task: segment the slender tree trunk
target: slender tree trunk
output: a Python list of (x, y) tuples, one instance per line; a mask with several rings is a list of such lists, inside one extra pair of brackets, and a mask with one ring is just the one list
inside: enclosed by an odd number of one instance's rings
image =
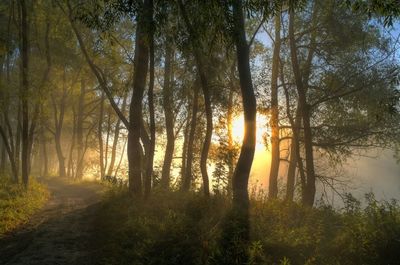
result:
[[(227, 113), (227, 125), (228, 147), (228, 180), (228, 185), (227, 189), (229, 198), (232, 194), (232, 179), (234, 172), (234, 159), (235, 153), (233, 139), (233, 127), (232, 129), (233, 123), (233, 91), (234, 83), (232, 80), (231, 85), (229, 92), (228, 100)], [(233, 73), (231, 74), (231, 78), (234, 78), (234, 72), (235, 68), (233, 68)]]
[(111, 109), (108, 108), (107, 117), (107, 130), (105, 144), (104, 164), (104, 175), (106, 174), (106, 170), (108, 167), (108, 157), (109, 143), (109, 139), (111, 132)]
[(289, 18), (289, 35), (290, 45), (291, 59), (299, 100), (299, 107), (303, 122), (304, 132), (304, 145), (305, 149), (306, 169), (307, 177), (305, 197), (303, 200), (303, 203), (308, 206), (312, 206), (314, 202), (315, 194), (316, 190), (315, 185), (315, 181), (314, 162), (313, 155), (312, 136), (310, 120), (310, 107), (307, 102), (306, 95), (306, 90), (304, 86), (298, 61), (296, 44), (294, 34), (294, 12), (291, 10)]
[(134, 63), (133, 91), (130, 108), (129, 125), (130, 125), (128, 137), (128, 147), (129, 177), (129, 189), (131, 193), (139, 197), (142, 197), (142, 174), (141, 169), (142, 161), (140, 153), (142, 148), (140, 142), (142, 117), (142, 103), (148, 69), (149, 55), (150, 28), (152, 23), (153, 1), (151, 0), (144, 0), (143, 9), (139, 12), (138, 17)]
[(98, 132), (97, 134), (98, 138), (99, 150), (99, 159), (100, 173), (100, 177), (103, 181), (105, 174), (104, 158), (103, 133), (103, 122), (104, 108), (104, 104), (105, 98), (104, 93), (102, 93), (101, 98), (99, 114), (98, 128)]
[(163, 105), (165, 117), (166, 134), (167, 138), (167, 142), (162, 170), (161, 184), (163, 188), (169, 188), (170, 178), (170, 173), (174, 151), (175, 138), (174, 135), (174, 120), (173, 93), (173, 88), (171, 84), (173, 57), (174, 56), (170, 41), (172, 40), (167, 40), (166, 43), (165, 69), (164, 77), (163, 98)]
[[(295, 184), (296, 168), (299, 163), (302, 165), (300, 154), (300, 148), (299, 137), (301, 122), (301, 117), (299, 107), (296, 112), (296, 117), (294, 121), (288, 109), (288, 114), (290, 121), (292, 129), (292, 137), (290, 151), (290, 160), (288, 169), (287, 182), (286, 196), (285, 201), (293, 201), (294, 195)], [(287, 99), (287, 107), (288, 105), (288, 97)]]
[(187, 163), (186, 162), (187, 158), (188, 140), (190, 124), (191, 111), (188, 111), (185, 127), (183, 135), (184, 139), (183, 140), (182, 149), (182, 153), (181, 158), (182, 156), (181, 169), (181, 176), (182, 184), (183, 186), (185, 175), (186, 177), (186, 167)]
[(150, 39), (149, 55), (150, 63), (150, 67), (149, 71), (150, 77), (149, 77), (148, 100), (149, 107), (150, 125), (150, 141), (149, 148), (147, 156), (146, 165), (146, 176), (144, 185), (145, 187), (145, 196), (146, 198), (150, 195), (152, 183), (153, 169), (153, 165), (154, 159), (156, 134), (155, 119), (154, 94), (154, 80), (155, 60), (154, 55), (155, 57), (154, 44), (154, 24), (153, 19), (151, 23), (152, 25), (152, 29)]
[(205, 195), (209, 197), (209, 180), (207, 168), (207, 162), (209, 150), (210, 149), (212, 133), (213, 129), (212, 114), (211, 97), (208, 85), (203, 82), (202, 83), (204, 100), (206, 116), (206, 132), (201, 154), (200, 165), (201, 172), (203, 181), (203, 190)]
[(291, 141), (290, 152), (290, 159), (288, 169), (287, 178), (286, 193), (285, 200), (291, 202), (293, 201), (294, 196), (295, 184), (296, 168), (297, 164), (296, 143), (295, 144), (293, 137)]
[(74, 171), (74, 160), (73, 155), (75, 147), (76, 129), (76, 121), (77, 119), (75, 111), (75, 105), (73, 108), (73, 114), (72, 135), (71, 140), (68, 157), (67, 176), (69, 178), (73, 178), (75, 174)]
[(233, 179), (233, 205), (247, 212), (249, 203), (248, 190), (248, 181), (255, 150), (256, 136), (256, 100), (253, 88), (252, 80), (249, 61), (249, 49), (245, 35), (243, 9), (241, 0), (235, 0), (233, 5), (234, 19), (234, 29), (235, 41), (237, 52), (238, 67), (243, 105), (244, 115), (245, 132), (239, 157)]
[(59, 163), (59, 175), (61, 178), (65, 178), (66, 177), (65, 160), (62, 149), (61, 144), (61, 131), (57, 131), (55, 137), (55, 143), (56, 151)]
[(52, 95), (51, 99), (53, 106), (53, 111), (55, 126), (55, 134), (54, 132), (55, 140), (55, 146), (58, 159), (59, 163), (59, 175), (62, 179), (66, 177), (65, 158), (63, 154), (62, 146), (61, 144), (61, 140), (65, 110), (66, 100), (67, 95), (66, 82), (66, 75), (65, 70), (64, 68), (63, 81), (63, 92), (61, 96), (61, 99), (59, 103), (59, 111), (58, 108), (57, 103), (55, 99), (55, 95)]
[(122, 163), (123, 157), (124, 159), (124, 154), (127, 144), (128, 140), (126, 139), (124, 142), (120, 158), (117, 166), (115, 171), (115, 175), (118, 175), (118, 172)]
[(0, 164), (0, 172), (5, 172), (6, 164), (6, 149), (5, 144), (3, 141), (1, 145)]
[(85, 104), (86, 84), (85, 79), (82, 78), (81, 81), (80, 92), (78, 104), (77, 123), (76, 135), (77, 147), (77, 156), (76, 177), (78, 179), (82, 179), (83, 175), (83, 169), (84, 153), (83, 132), (83, 124), (84, 120)]
[[(116, 159), (116, 153), (119, 141), (119, 135), (121, 127), (121, 121), (117, 116), (117, 121), (115, 127), (113, 139), (112, 152), (111, 150), (110, 166), (109, 164), (107, 175), (111, 176), (114, 172), (114, 168)], [(126, 107), (127, 101), (127, 96), (128, 95), (124, 96), (122, 105), (122, 109), (123, 111)]]
[(21, 137), (22, 133), (21, 114), (21, 104), (18, 105), (17, 122), (17, 127), (15, 135), (15, 149), (14, 153), (15, 157), (15, 161), (17, 168), (17, 174), (19, 178), (21, 163), (20, 164), (21, 152)]
[(47, 152), (46, 139), (45, 135), (44, 130), (45, 129), (41, 128), (41, 134), (42, 152), (42, 157), (41, 161), (43, 161), (43, 168), (42, 175), (43, 177), (47, 177), (49, 172), (48, 171), (48, 156)]
[[(0, 140), (0, 174), (4, 173), (6, 168), (6, 146), (7, 142), (6, 142), (1, 138), (3, 140)], [(2, 85), (3, 81), (3, 61), (0, 61), (0, 85)], [(0, 92), (0, 98), (3, 98), (4, 96), (1, 90)], [(3, 124), (1, 118), (0, 120), (0, 126)]]
[(2, 137), (3, 143), (8, 154), (9, 160), (11, 165), (11, 169), (14, 181), (14, 182), (18, 182), (18, 171), (17, 166), (15, 162), (15, 157), (13, 153), (13, 151), (9, 144), (9, 142), (7, 138), (7, 135), (1, 125), (0, 127), (0, 136)]
[(211, 95), (206, 72), (205, 64), (203, 59), (204, 57), (199, 47), (199, 40), (195, 30), (190, 22), (189, 18), (187, 14), (182, 0), (179, 0), (178, 4), (180, 9), (191, 39), (191, 45), (193, 50), (201, 86), (204, 98), (204, 102), (206, 115), (206, 132), (201, 153), (200, 163), (200, 167), (203, 183), (203, 191), (205, 196), (209, 196), (209, 180), (207, 168), (207, 162), (209, 150), (211, 143), (212, 132), (213, 130), (212, 114)]
[(192, 171), (194, 152), (194, 145), (196, 128), (197, 124), (198, 102), (199, 87), (196, 81), (194, 92), (192, 103), (192, 114), (190, 126), (187, 152), (186, 167), (186, 172), (182, 187), (183, 192), (184, 191), (188, 191), (190, 189), (192, 182), (193, 177), (192, 176)]
[(222, 238), (221, 244), (223, 251), (221, 258), (225, 264), (247, 264), (249, 260), (248, 251), (248, 247), (250, 234), (249, 219), (249, 205), (248, 182), (251, 168), (255, 151), (256, 137), (256, 100), (253, 88), (249, 59), (249, 45), (247, 44), (244, 23), (244, 10), (241, 0), (233, 0), (233, 36), (236, 48), (240, 84), (244, 114), (244, 136), (240, 153), (232, 181), (233, 195), (232, 209), (226, 218), (226, 222)]
[(21, 92), (22, 97), (21, 101), (22, 107), (22, 151), (21, 155), (22, 169), (22, 180), (25, 187), (29, 186), (28, 185), (29, 177), (29, 163), (30, 159), (29, 146), (29, 115), (28, 102), (29, 92), (28, 71), (29, 73), (28, 64), (28, 55), (29, 51), (28, 30), (29, 32), (28, 26), (27, 9), (25, 0), (20, 0), (21, 8), (21, 62), (21, 71), (22, 83), (21, 87), (22, 93)]
[(280, 36), (281, 19), (280, 18), (281, 15), (279, 11), (275, 16), (275, 38), (273, 56), (272, 66), (271, 87), (271, 115), (270, 119), (271, 135), (271, 163), (269, 179), (269, 191), (268, 195), (271, 200), (277, 198), (278, 192), (278, 179), (280, 158), (279, 121), (278, 89), (278, 83), (280, 48), (281, 43)]

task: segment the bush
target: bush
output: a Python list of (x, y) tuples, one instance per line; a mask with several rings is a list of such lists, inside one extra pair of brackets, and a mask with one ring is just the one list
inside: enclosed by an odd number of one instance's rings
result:
[[(336, 210), (326, 205), (321, 205), (315, 208), (304, 207), (295, 203), (287, 203), (279, 201), (267, 201), (259, 199), (251, 201), (250, 223), (251, 231), (251, 242), (248, 247), (250, 264), (391, 264), (397, 264), (399, 259), (400, 239), (400, 210), (397, 202), (377, 202), (372, 195), (367, 195), (367, 206), (362, 209), (360, 202), (347, 194), (346, 206), (341, 210)], [(227, 213), (230, 206), (228, 198), (220, 195), (205, 199), (202, 195), (195, 193), (167, 192), (155, 192), (148, 201), (131, 199), (125, 189), (118, 188), (109, 193), (99, 209), (95, 224), (98, 232), (96, 241), (97, 255), (100, 260), (97, 264), (218, 264), (216, 257), (221, 257), (221, 243), (224, 239), (223, 226), (227, 224)]]
[(2, 177), (0, 179), (0, 237), (4, 236), (5, 233), (16, 228), (27, 221), (32, 214), (43, 206), (47, 199), (49, 194), (46, 187), (36, 181), (32, 178), (28, 189), (26, 189), (20, 184), (13, 183), (6, 178)]

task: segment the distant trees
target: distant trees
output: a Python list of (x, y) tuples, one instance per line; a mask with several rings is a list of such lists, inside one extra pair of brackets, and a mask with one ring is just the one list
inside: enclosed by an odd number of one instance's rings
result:
[[(393, 56), (398, 44), (382, 31), (382, 25), (370, 17), (382, 17), (388, 26), (398, 14), (398, 3), (391, 1), (380, 4), (370, 1), (323, 2), (319, 1), (272, 1), (267, 4), (261, 1), (209, 1), (202, 3), (180, 0), (170, 2), (147, 0), (131, 2), (111, 1), (86, 2), (78, 1), (34, 2), (26, 0), (1, 4), (0, 86), (1, 100), (0, 105), (0, 169), (9, 171), (15, 181), (21, 180), (28, 186), (29, 171), (80, 179), (91, 170), (101, 178), (121, 172), (120, 161), (128, 157), (129, 188), (132, 194), (149, 196), (153, 188), (160, 184), (165, 189), (177, 188), (185, 191), (202, 188), (204, 196), (210, 196), (210, 186), (223, 185), (222, 189), (233, 198), (233, 206), (246, 212), (249, 206), (248, 183), (256, 145), (257, 110), (262, 110), (269, 115), (270, 134), (266, 141), (271, 151), (271, 165), (269, 175), (269, 199), (280, 198), (280, 174), (286, 178), (284, 198), (288, 201), (298, 200), (309, 207), (314, 204), (318, 182), (325, 183), (328, 176), (320, 169), (322, 160), (339, 161), (355, 151), (373, 146), (388, 146), (394, 141), (398, 127), (397, 105), (399, 96), (395, 84), (398, 76), (397, 61)], [(232, 123), (237, 113), (244, 113), (244, 136), (239, 155), (232, 139)], [(257, 40), (257, 33), (264, 28), (273, 42)], [(256, 104), (256, 96), (266, 98), (265, 103)], [(128, 140), (126, 154), (122, 154), (126, 135)], [(258, 71), (266, 65), (267, 73)], [(369, 11), (366, 16), (358, 11)]]
[[(262, 110), (269, 116), (270, 134), (266, 139), (271, 152), (269, 178), (269, 199), (285, 198), (286, 202), (299, 201), (310, 207), (314, 204), (318, 183), (326, 183), (327, 178), (334, 179), (321, 169), (321, 160), (329, 161), (332, 167), (357, 150), (373, 147), (391, 146), (398, 136), (398, 60), (394, 55), (399, 43), (384, 32), (380, 22), (371, 18), (383, 18), (383, 24), (390, 25), (399, 12), (398, 1), (352, 1), (247, 1), (243, 0), (223, 1), (81, 1), (35, 1), (22, 0), (0, 3), (0, 170), (9, 172), (13, 180), (28, 185), (29, 174), (50, 174), (79, 179), (90, 173), (101, 178), (107, 175), (120, 175), (128, 179), (130, 194), (148, 197), (157, 184), (166, 189), (179, 189), (185, 192), (201, 189), (206, 197), (210, 196), (210, 186), (214, 187), (214, 192), (224, 191), (232, 200), (231, 220), (237, 220), (236, 235), (245, 245), (249, 238), (248, 210), (249, 202), (248, 184), (256, 146), (257, 112)], [(238, 148), (233, 141), (232, 123), (238, 113), (244, 115), (244, 136)], [(257, 39), (262, 28), (271, 38), (271, 42)], [(285, 177), (285, 194), (280, 193), (280, 175)], [(231, 256), (237, 261), (247, 261), (240, 251)], [(266, 98), (265, 103), (256, 104), (256, 97)], [(126, 171), (121, 165), (126, 157), (128, 161)]]

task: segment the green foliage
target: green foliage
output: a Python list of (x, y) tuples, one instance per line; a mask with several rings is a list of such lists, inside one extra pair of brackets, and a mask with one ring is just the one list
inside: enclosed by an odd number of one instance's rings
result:
[(47, 188), (41, 184), (37, 182), (32, 178), (28, 189), (26, 190), (22, 184), (15, 184), (2, 177), (0, 180), (0, 238), (7, 232), (17, 227), (28, 220), (30, 216), (44, 205), (49, 195)]
[[(196, 193), (187, 194), (179, 192), (160, 192), (155, 194), (147, 201), (139, 201), (128, 196), (126, 192), (120, 189), (116, 189), (108, 194), (99, 210), (96, 225), (96, 231), (101, 231), (96, 240), (96, 247), (99, 264), (233, 264), (227, 262), (232, 255), (225, 252), (239, 250), (248, 256), (251, 264), (396, 264), (400, 247), (400, 208), (396, 201), (378, 202), (371, 193), (366, 196), (366, 206), (362, 207), (360, 202), (350, 195), (346, 195), (345, 206), (340, 211), (326, 205), (321, 205), (316, 208), (308, 208), (293, 203), (289, 204), (278, 201), (268, 202), (261, 200), (253, 200), (250, 215), (251, 236), (249, 245), (244, 248), (240, 245), (236, 248), (226, 248), (226, 244), (236, 246), (234, 233), (238, 233), (233, 216), (227, 213), (230, 208), (229, 200), (220, 195), (207, 199)], [(229, 230), (233, 233), (228, 237)]]
[(207, 199), (199, 194), (187, 194), (179, 192), (162, 193), (154, 193), (147, 201), (142, 201), (131, 198), (127, 193), (119, 189), (109, 193), (100, 210), (96, 225), (97, 231), (103, 231), (95, 241), (102, 243), (95, 248), (99, 251), (94, 255), (99, 257), (99, 264), (200, 264), (207, 259), (211, 250), (216, 248), (215, 243), (216, 233), (218, 233), (218, 223), (224, 214), (225, 202), (221, 197), (217, 198)]

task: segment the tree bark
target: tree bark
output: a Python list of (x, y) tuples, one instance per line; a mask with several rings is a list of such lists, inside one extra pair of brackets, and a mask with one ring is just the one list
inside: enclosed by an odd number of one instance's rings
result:
[(80, 92), (78, 104), (77, 123), (76, 130), (77, 152), (77, 158), (76, 173), (75, 178), (78, 179), (82, 179), (83, 175), (83, 167), (84, 155), (83, 128), (85, 105), (86, 83), (84, 78), (82, 78), (81, 81)]
[(58, 159), (59, 163), (59, 175), (61, 178), (65, 178), (66, 176), (65, 159), (63, 153), (61, 142), (61, 138), (62, 134), (64, 117), (65, 111), (65, 107), (67, 95), (65, 70), (64, 68), (63, 81), (63, 92), (61, 96), (61, 99), (59, 103), (59, 111), (58, 109), (55, 97), (55, 95), (52, 95), (51, 99), (53, 106), (53, 113), (55, 125), (55, 130), (54, 134), (55, 138), (55, 146)]
[(152, 27), (151, 29), (149, 55), (150, 63), (150, 67), (149, 88), (147, 92), (147, 97), (149, 101), (150, 126), (150, 140), (149, 149), (147, 154), (146, 167), (146, 176), (144, 184), (144, 195), (147, 199), (150, 196), (152, 180), (153, 178), (153, 171), (154, 153), (156, 145), (156, 126), (154, 104), (154, 23), (152, 19), (151, 23)]
[(98, 129), (97, 135), (98, 139), (99, 149), (99, 159), (100, 173), (100, 177), (103, 181), (105, 174), (104, 157), (103, 135), (102, 130), (103, 132), (103, 126), (104, 106), (104, 102), (105, 98), (104, 93), (102, 93), (101, 98), (99, 114)]
[(144, 0), (143, 9), (139, 12), (138, 17), (134, 63), (133, 91), (130, 108), (129, 122), (128, 145), (129, 181), (129, 189), (132, 194), (141, 197), (142, 195), (142, 169), (141, 171), (142, 158), (140, 154), (142, 149), (140, 141), (141, 132), (142, 114), (142, 103), (148, 68), (149, 54), (149, 46), (150, 36), (149, 32), (152, 23), (153, 1), (152, 0)]
[[(182, 185), (183, 185), (186, 174), (187, 157), (188, 141), (189, 135), (190, 123), (191, 111), (188, 111), (187, 116), (185, 127), (183, 135), (184, 139), (183, 140), (181, 158), (182, 156), (181, 165), (181, 177)], [(190, 102), (189, 105), (190, 107)]]
[(191, 38), (191, 44), (193, 51), (196, 63), (198, 74), (200, 78), (200, 82), (204, 98), (204, 102), (206, 115), (206, 132), (201, 153), (200, 163), (200, 167), (203, 183), (203, 191), (205, 196), (209, 196), (209, 180), (207, 168), (207, 162), (209, 150), (211, 143), (212, 132), (213, 130), (212, 114), (211, 95), (206, 72), (205, 64), (203, 58), (202, 52), (199, 47), (199, 43), (197, 35), (191, 23), (187, 14), (182, 0), (179, 0), (178, 4), (182, 14), (182, 16)]
[(228, 143), (227, 141), (228, 147), (228, 178), (228, 186), (227, 188), (229, 196), (231, 195), (232, 185), (232, 179), (234, 172), (234, 154), (233, 133), (233, 127), (232, 129), (233, 123), (233, 87), (231, 87), (229, 93), (228, 99), (227, 114), (227, 129)]
[(199, 86), (198, 85), (196, 81), (194, 92), (192, 103), (192, 114), (190, 126), (189, 137), (187, 145), (188, 145), (187, 152), (186, 166), (186, 170), (185, 177), (183, 182), (182, 189), (183, 191), (187, 191), (190, 189), (193, 177), (192, 176), (193, 157), (194, 157), (193, 151), (194, 147), (195, 135), (197, 123), (198, 103)]
[(105, 143), (104, 161), (104, 174), (105, 176), (108, 167), (109, 147), (109, 140), (111, 132), (111, 110), (110, 108), (106, 108), (108, 109), (107, 114), (107, 127)]
[(6, 166), (6, 149), (5, 144), (6, 143), (2, 142), (0, 152), (0, 172), (4, 173)]
[(21, 169), (22, 177), (22, 181), (25, 187), (29, 186), (28, 185), (29, 179), (29, 163), (30, 159), (29, 146), (29, 110), (28, 106), (29, 88), (28, 73), (29, 75), (28, 63), (29, 43), (28, 38), (29, 30), (28, 26), (27, 9), (25, 0), (20, 0), (21, 10), (21, 73), (22, 81), (21, 88), (21, 92), (22, 97), (21, 101), (22, 107), (22, 146), (21, 159), (22, 171)]
[(161, 182), (161, 186), (165, 189), (169, 189), (170, 179), (170, 173), (174, 151), (175, 140), (174, 131), (174, 121), (173, 92), (173, 88), (171, 84), (172, 74), (172, 68), (174, 52), (171, 46), (171, 40), (167, 39), (166, 44), (165, 67), (164, 79), (163, 96), (163, 106), (165, 117), (165, 124), (166, 130), (167, 142), (162, 170)]
[[(108, 168), (107, 175), (111, 176), (114, 172), (115, 163), (116, 159), (116, 153), (119, 141), (119, 135), (121, 127), (121, 121), (117, 116), (117, 121), (115, 127), (113, 139), (113, 143), (111, 153), (110, 164)], [(123, 111), (126, 107), (127, 101), (127, 95), (125, 95), (123, 99), (122, 108)]]
[(47, 141), (45, 135), (44, 128), (41, 128), (41, 135), (42, 151), (42, 155), (43, 167), (42, 175), (43, 177), (47, 177), (49, 175), (48, 166), (48, 158), (46, 142)]
[[(153, 173), (154, 153), (156, 145), (156, 126), (154, 104), (154, 30), (152, 27), (150, 46), (150, 53), (149, 57), (150, 61), (150, 68), (149, 89), (147, 92), (147, 97), (149, 101), (150, 125), (150, 139), (149, 150), (145, 157), (147, 157), (146, 164), (147, 162), (146, 169), (146, 177), (144, 185), (144, 195), (147, 199), (150, 196), (152, 180), (153, 178)], [(152, 23), (153, 26), (153, 20)]]
[(233, 20), (233, 37), (236, 49), (237, 60), (244, 116), (244, 122), (245, 130), (239, 157), (233, 177), (232, 183), (233, 195), (232, 208), (227, 216), (221, 242), (222, 252), (221, 263), (226, 264), (247, 264), (249, 261), (248, 249), (250, 237), (249, 216), (249, 205), (248, 182), (255, 151), (256, 137), (256, 100), (253, 88), (249, 59), (249, 45), (247, 45), (244, 22), (244, 12), (243, 5), (241, 0), (235, 0), (232, 2)]
[(275, 37), (273, 55), (272, 65), (271, 86), (271, 115), (270, 119), (271, 135), (271, 163), (269, 179), (269, 191), (268, 196), (271, 200), (277, 198), (278, 194), (278, 179), (280, 158), (279, 121), (278, 89), (278, 81), (280, 54), (280, 48), (281, 44), (280, 35), (281, 20), (280, 17), (281, 15), (279, 11), (275, 16)]
[(2, 138), (4, 147), (7, 152), (11, 166), (12, 175), (13, 175), (14, 182), (18, 182), (18, 171), (17, 166), (15, 160), (15, 156), (14, 156), (12, 148), (11, 148), (5, 132), (1, 125), (0, 128), (0, 135)]
[(73, 178), (75, 175), (74, 159), (73, 155), (75, 147), (76, 129), (76, 120), (77, 118), (75, 112), (75, 106), (74, 106), (72, 111), (73, 113), (72, 135), (70, 145), (68, 157), (67, 176), (69, 178)]
[(256, 100), (253, 88), (252, 80), (249, 61), (249, 47), (248, 47), (245, 35), (243, 9), (241, 0), (235, 0), (233, 5), (234, 21), (234, 35), (237, 52), (238, 67), (243, 105), (245, 130), (241, 150), (233, 178), (233, 205), (247, 211), (249, 202), (248, 191), (248, 181), (255, 150), (256, 136)]
[(304, 145), (305, 149), (306, 169), (307, 178), (306, 185), (305, 197), (303, 199), (303, 204), (308, 206), (312, 206), (314, 202), (316, 189), (315, 186), (315, 179), (314, 162), (313, 155), (312, 134), (310, 120), (310, 107), (307, 102), (306, 95), (306, 90), (301, 73), (299, 66), (296, 46), (294, 34), (294, 12), (290, 10), (289, 21), (289, 33), (291, 60), (297, 90), (298, 94), (299, 106), (299, 110), (301, 114), (303, 122), (304, 132)]

